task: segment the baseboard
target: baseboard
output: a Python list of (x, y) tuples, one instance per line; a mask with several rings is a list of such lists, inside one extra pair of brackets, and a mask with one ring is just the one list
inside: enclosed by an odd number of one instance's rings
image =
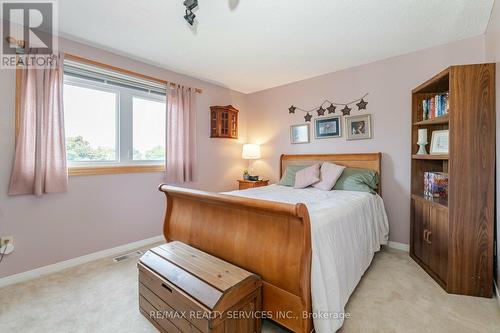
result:
[(493, 281), (494, 285), (494, 288), (495, 294), (497, 301), (497, 302), (500, 308), (500, 292), (497, 285), (495, 280)]
[(398, 242), (389, 241), (388, 243), (388, 247), (399, 250), (407, 252), (409, 252), (409, 245), (407, 244), (402, 243)]
[(135, 242), (104, 250), (53, 264), (45, 266), (32, 270), (8, 276), (0, 279), (0, 288), (13, 284), (26, 281), (37, 278), (41, 276), (53, 273), (72, 267), (99, 259), (120, 254), (126, 252), (158, 242), (164, 241), (164, 236), (162, 235)]

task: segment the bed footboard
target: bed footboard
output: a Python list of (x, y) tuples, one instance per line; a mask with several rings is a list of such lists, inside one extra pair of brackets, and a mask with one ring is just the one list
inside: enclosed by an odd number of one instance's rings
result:
[(237, 197), (169, 186), (161, 185), (160, 190), (166, 194), (167, 204), (164, 226), (164, 234), (167, 241), (178, 240), (204, 251), (261, 276), (263, 281), (263, 310), (273, 315), (271, 319), (296, 332), (310, 333), (313, 327), (311, 319), (303, 314), (311, 312), (310, 276), (311, 272), (311, 236), (309, 215), (306, 206), (302, 204), (288, 204)]

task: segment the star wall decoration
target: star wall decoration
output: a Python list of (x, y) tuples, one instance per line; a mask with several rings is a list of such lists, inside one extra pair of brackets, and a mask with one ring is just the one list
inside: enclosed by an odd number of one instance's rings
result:
[(326, 114), (335, 114), (338, 107), (343, 116), (350, 116), (355, 104), (359, 110), (366, 110), (368, 103), (365, 99), (369, 94), (368, 92), (359, 98), (346, 103), (342, 102), (333, 101), (326, 99), (318, 106), (310, 109), (306, 109), (292, 105), (288, 108), (289, 114), (294, 114), (299, 112), (303, 112), (305, 114), (304, 118), (306, 122), (311, 122), (313, 117), (317, 116), (320, 117)]
[(345, 105), (345, 106), (341, 111), (343, 116), (350, 115), (350, 111), (353, 110), (347, 106), (349, 105)]
[(358, 106), (358, 110), (360, 110), (365, 109), (366, 111), (366, 107), (368, 103), (363, 100), (365, 99), (360, 99), (362, 100), (358, 103), (355, 104)]
[(336, 107), (336, 105), (335, 107), (332, 103), (328, 108), (327, 106), (328, 114), (330, 114), (335, 113)]

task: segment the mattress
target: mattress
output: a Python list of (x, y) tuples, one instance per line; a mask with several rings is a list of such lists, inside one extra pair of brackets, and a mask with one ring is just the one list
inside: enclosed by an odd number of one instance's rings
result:
[(375, 194), (351, 191), (324, 191), (313, 188), (299, 189), (277, 185), (267, 186), (223, 193), (230, 195), (293, 204), (302, 203), (307, 206), (311, 221), (312, 258), (311, 277), (311, 285), (313, 316), (315, 331), (319, 333), (329, 333), (334, 332), (342, 326), (345, 317), (344, 308), (349, 298), (366, 270), (369, 266), (375, 253), (380, 250), (381, 245), (387, 244), (389, 231), (388, 221), (382, 198)]

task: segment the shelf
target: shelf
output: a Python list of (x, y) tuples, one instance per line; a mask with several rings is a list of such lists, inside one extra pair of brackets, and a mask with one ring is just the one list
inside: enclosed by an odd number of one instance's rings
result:
[(431, 203), (439, 205), (445, 208), (448, 208), (448, 198), (434, 198), (425, 196), (422, 194), (412, 194), (411, 196), (414, 200), (418, 200), (422, 201), (431, 202)]
[(413, 125), (418, 126), (433, 125), (444, 124), (448, 124), (449, 122), (449, 114), (445, 114), (447, 115), (442, 116), (427, 120), (420, 121), (413, 124)]
[(412, 159), (417, 160), (447, 160), (449, 159), (449, 155), (445, 154), (447, 155), (429, 155), (431, 154), (426, 155), (422, 155), (414, 154), (413, 156), (412, 154)]
[(432, 93), (432, 94), (436, 93), (440, 93), (444, 92), (449, 91), (450, 69), (451, 68), (447, 68), (429, 80), (423, 83), (416, 88), (411, 92), (416, 93), (428, 93), (426, 94)]

